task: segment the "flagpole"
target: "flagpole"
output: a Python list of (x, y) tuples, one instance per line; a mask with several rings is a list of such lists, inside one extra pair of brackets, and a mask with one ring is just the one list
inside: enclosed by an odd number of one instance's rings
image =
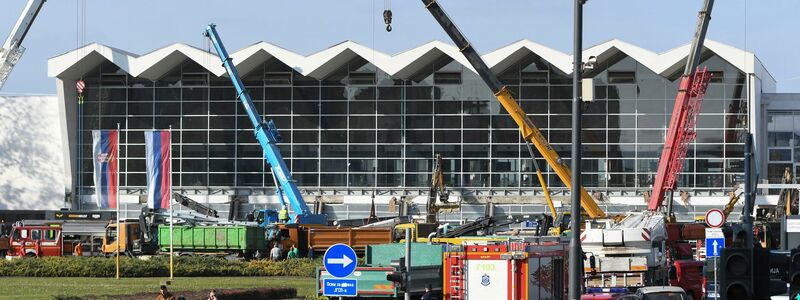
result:
[(120, 152), (121, 152), (120, 141), (121, 134), (120, 133), (120, 123), (117, 123), (117, 139), (116, 158), (117, 162), (116, 183), (116, 228), (117, 232), (116, 245), (116, 279), (120, 279), (120, 241), (121, 237), (120, 232), (120, 193), (119, 195), (120, 187), (119, 189), (120, 184), (119, 180)]
[(172, 189), (172, 152), (171, 142), (172, 136), (172, 127), (170, 124), (169, 129), (169, 173), (163, 176), (170, 176), (169, 179), (170, 184), (169, 187), (169, 193), (168, 197), (170, 214), (170, 279), (174, 278), (173, 274), (174, 268), (174, 248), (173, 237), (174, 233), (173, 230), (174, 216), (173, 212)]

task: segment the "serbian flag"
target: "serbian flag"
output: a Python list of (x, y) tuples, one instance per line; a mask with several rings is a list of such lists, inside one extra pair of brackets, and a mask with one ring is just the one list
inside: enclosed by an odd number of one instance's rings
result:
[(115, 130), (93, 130), (92, 134), (93, 138), (94, 181), (96, 193), (97, 206), (100, 208), (117, 208), (118, 198), (117, 192), (118, 188), (119, 154), (119, 131)]
[(147, 202), (149, 208), (156, 209), (162, 208), (163, 209), (169, 208), (170, 201), (171, 181), (171, 153), (170, 149), (171, 145), (170, 131), (145, 131), (146, 160), (148, 189)]

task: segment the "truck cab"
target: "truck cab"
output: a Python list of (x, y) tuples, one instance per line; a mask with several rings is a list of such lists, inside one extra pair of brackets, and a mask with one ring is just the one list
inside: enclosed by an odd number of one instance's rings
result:
[(703, 275), (704, 263), (699, 261), (687, 260), (680, 260), (675, 261), (669, 272), (670, 281), (670, 285), (682, 288), (690, 299), (702, 299), (703, 293)]
[(261, 209), (253, 211), (254, 218), (257, 223), (259, 227), (266, 228), (271, 224), (279, 223), (279, 215), (277, 210), (271, 209)]
[(29, 257), (58, 256), (71, 255), (73, 247), (72, 242), (64, 242), (63, 240), (61, 227), (56, 225), (50, 226), (17, 226), (13, 228), (10, 239), (8, 255), (16, 257), (26, 256)]
[[(120, 223), (120, 231), (117, 230), (117, 224), (111, 221), (106, 228), (102, 243), (102, 254), (109, 255), (115, 254), (119, 250), (120, 253), (143, 254), (151, 254), (155, 253), (156, 247), (155, 243), (147, 242), (143, 235), (138, 222), (126, 221)], [(116, 243), (119, 236), (119, 244)]]
[(409, 223), (399, 224), (394, 227), (393, 238), (394, 242), (404, 242), (406, 238), (406, 229), (411, 229), (411, 237), (412, 241), (417, 242), (424, 243), (428, 242), (428, 236), (432, 233), (437, 232), (438, 228), (438, 224), (430, 223), (419, 223), (413, 222)]

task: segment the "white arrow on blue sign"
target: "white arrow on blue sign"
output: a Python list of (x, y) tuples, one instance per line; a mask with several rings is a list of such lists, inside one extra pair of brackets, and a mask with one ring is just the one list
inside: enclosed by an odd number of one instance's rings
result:
[(706, 244), (706, 257), (719, 257), (721, 253), (721, 249), (725, 247), (725, 239), (723, 238), (706, 238), (705, 242)]
[(357, 259), (355, 251), (348, 245), (342, 244), (335, 244), (327, 249), (324, 255), (323, 260), (324, 266), (327, 272), (332, 276), (341, 278), (349, 276), (355, 271), (357, 263), (356, 264)]

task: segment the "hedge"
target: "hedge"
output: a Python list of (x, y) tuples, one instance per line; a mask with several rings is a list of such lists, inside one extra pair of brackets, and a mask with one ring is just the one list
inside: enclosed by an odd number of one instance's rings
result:
[[(315, 277), (316, 268), (322, 264), (320, 260), (314, 260), (302, 258), (274, 262), (267, 260), (235, 261), (214, 257), (200, 256), (174, 257), (174, 275), (184, 277), (229, 276), (290, 276)], [(44, 257), (42, 258), (24, 258), (9, 260), (0, 260), (0, 276), (39, 277), (115, 277), (115, 259), (100, 257)], [(153, 257), (146, 260), (121, 256), (120, 271), (122, 277), (160, 277), (169, 276), (169, 257)]]
[[(251, 289), (217, 289), (217, 299), (221, 300), (244, 299), (260, 300), (279, 299), (288, 299), (297, 297), (297, 292), (295, 288), (253, 288)], [(123, 300), (149, 300), (157, 298), (157, 293), (137, 293), (139, 294), (125, 295), (103, 296), (87, 296), (83, 297), (71, 296), (54, 296), (56, 300), (112, 299)], [(176, 297), (181, 296), (187, 299), (206, 299), (208, 295), (208, 290), (200, 291), (188, 291), (172, 292)]]

